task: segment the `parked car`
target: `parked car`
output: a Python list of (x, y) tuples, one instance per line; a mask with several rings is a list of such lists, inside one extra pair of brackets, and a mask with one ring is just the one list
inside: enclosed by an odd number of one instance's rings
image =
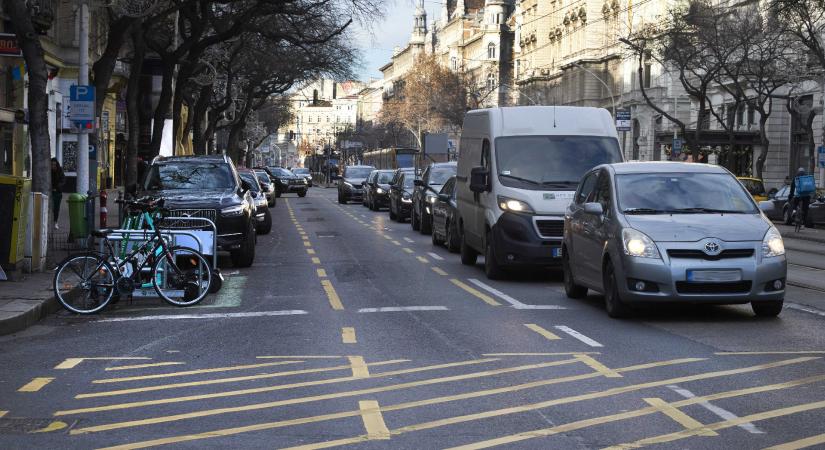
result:
[(307, 181), (308, 186), (311, 187), (313, 186), (313, 182), (311, 173), (309, 169), (307, 168), (292, 168), (291, 170), (295, 175), (299, 176), (304, 177)]
[(763, 182), (761, 179), (749, 177), (736, 177), (743, 185), (747, 189), (756, 202), (767, 200), (768, 198)]
[[(793, 214), (789, 200), (790, 186), (783, 186), (774, 193), (768, 194), (768, 200), (759, 203), (760, 207), (769, 218), (775, 221), (780, 221), (788, 226), (793, 223)], [(806, 227), (825, 226), (825, 190), (817, 188), (817, 192), (809, 205), (808, 213), (806, 223)]]
[(371, 166), (357, 165), (345, 166), (343, 173), (337, 182), (338, 199), (338, 203), (345, 204), (349, 201), (363, 201), (364, 188), (363, 183), (367, 177), (375, 168)]
[(274, 184), (266, 171), (262, 169), (253, 169), (254, 172), (262, 189), (266, 195), (268, 207), (274, 207), (276, 204), (275, 192), (275, 188)]
[(390, 188), (389, 209), (389, 216), (391, 220), (402, 222), (406, 220), (410, 215), (412, 203), (412, 192), (414, 188), (414, 180), (416, 176), (415, 169), (411, 168), (396, 169)]
[(217, 239), (218, 249), (230, 252), (233, 265), (240, 267), (248, 267), (253, 264), (255, 256), (256, 230), (255, 203), (248, 183), (238, 177), (237, 170), (229, 157), (222, 155), (192, 156), (157, 157), (147, 169), (140, 195), (164, 199), (164, 206), (170, 210), (172, 215), (191, 217), (203, 217), (215, 222), (217, 229)]
[(458, 252), (460, 248), (460, 242), (457, 225), (457, 206), (455, 193), (456, 177), (452, 175), (443, 185), (436, 198), (436, 202), (432, 204), (432, 241), (433, 245), (438, 245), (445, 244), (448, 250), (453, 253)]
[(385, 207), (389, 205), (390, 183), (394, 177), (395, 171), (391, 170), (374, 170), (364, 183), (364, 202), (372, 211), (378, 211), (381, 207)]
[(502, 277), (506, 267), (535, 267), (556, 266), (560, 264), (565, 210), (582, 175), (599, 164), (622, 161), (616, 127), (608, 110), (596, 108), (527, 106), (469, 111), (465, 116), (461, 139), (457, 173), (458, 228), (461, 239), (461, 262), (467, 265), (474, 265), (480, 252), (485, 255), (484, 273), (491, 279)]
[(443, 184), (452, 176), (456, 174), (457, 166), (457, 162), (449, 162), (445, 163), (434, 163), (429, 165), (424, 171), (420, 179), (415, 180), (415, 187), (413, 192), (411, 218), (410, 220), (412, 228), (419, 231), (423, 234), (427, 234), (431, 232), (432, 226), (432, 205), (436, 201), (437, 195)]
[(269, 167), (268, 172), (275, 183), (276, 197), (280, 197), (282, 195), (288, 193), (296, 193), (300, 197), (305, 197), (307, 193), (308, 187), (307, 181), (304, 177), (295, 175), (289, 170), (279, 167)]
[(591, 289), (604, 294), (607, 313), (612, 317), (626, 316), (632, 303), (662, 303), (683, 302), (710, 304), (737, 304), (750, 303), (757, 316), (777, 316), (783, 307), (787, 266), (783, 240), (778, 230), (762, 214), (750, 195), (729, 171), (719, 166), (700, 164), (647, 162), (602, 165), (588, 172), (582, 180), (565, 216), (563, 251), (564, 287), (569, 298), (581, 298)]
[(244, 181), (249, 185), (256, 207), (256, 232), (259, 234), (269, 234), (272, 227), (272, 218), (269, 209), (266, 194), (263, 190), (258, 180), (257, 174), (253, 170), (249, 169), (239, 168), (238, 173), (242, 181)]

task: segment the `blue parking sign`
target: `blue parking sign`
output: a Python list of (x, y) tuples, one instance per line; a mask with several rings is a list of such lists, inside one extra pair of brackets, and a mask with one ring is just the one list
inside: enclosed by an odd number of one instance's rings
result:
[(71, 85), (70, 90), (69, 117), (74, 126), (83, 132), (90, 132), (94, 130), (95, 120), (95, 90), (94, 86), (86, 85)]

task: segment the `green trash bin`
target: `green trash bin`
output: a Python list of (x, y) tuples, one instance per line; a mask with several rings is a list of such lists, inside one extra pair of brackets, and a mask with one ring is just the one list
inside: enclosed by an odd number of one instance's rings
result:
[(86, 204), (87, 196), (77, 193), (73, 193), (68, 196), (67, 204), (68, 204), (70, 224), (69, 238), (72, 239), (87, 237), (89, 232), (86, 214)]

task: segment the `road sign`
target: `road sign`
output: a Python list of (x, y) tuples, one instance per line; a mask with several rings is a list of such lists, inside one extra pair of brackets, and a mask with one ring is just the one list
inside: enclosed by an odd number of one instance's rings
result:
[(631, 124), (632, 117), (629, 109), (617, 109), (616, 112), (616, 127), (617, 131), (630, 131), (632, 127)]
[(93, 132), (95, 124), (95, 90), (94, 86), (82, 85), (71, 85), (70, 92), (69, 116), (74, 126), (82, 132)]
[(680, 155), (682, 150), (683, 144), (682, 139), (678, 138), (674, 138), (673, 140), (672, 147), (672, 156), (676, 157)]

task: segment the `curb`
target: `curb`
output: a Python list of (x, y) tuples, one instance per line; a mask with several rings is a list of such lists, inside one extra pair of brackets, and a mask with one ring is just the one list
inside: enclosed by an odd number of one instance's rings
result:
[(25, 310), (20, 312), (13, 316), (4, 319), (0, 319), (0, 336), (11, 334), (21, 331), (36, 323), (41, 319), (54, 312), (60, 309), (58, 302), (52, 297), (38, 300), (28, 299), (16, 300), (22, 302), (29, 303), (30, 307)]

